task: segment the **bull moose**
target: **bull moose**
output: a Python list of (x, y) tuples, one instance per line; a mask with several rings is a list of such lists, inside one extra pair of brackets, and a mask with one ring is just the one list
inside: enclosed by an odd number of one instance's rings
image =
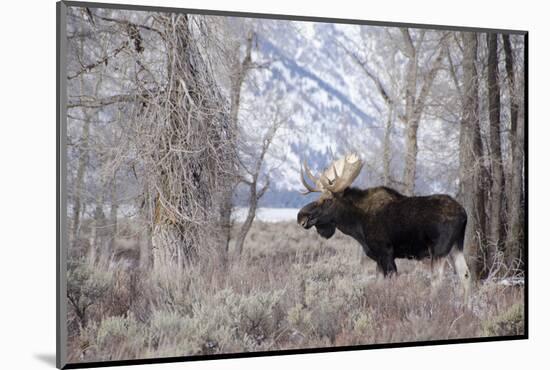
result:
[[(458, 202), (448, 195), (406, 196), (390, 188), (382, 186), (361, 190), (350, 186), (362, 170), (363, 162), (356, 154), (350, 154), (331, 163), (326, 170), (316, 177), (312, 174), (305, 160), (301, 169), (301, 181), (307, 190), (302, 193), (321, 192), (319, 199), (304, 206), (297, 215), (298, 224), (307, 229), (314, 226), (321, 236), (328, 239), (334, 235), (336, 229), (352, 237), (360, 243), (366, 255), (377, 263), (377, 273), (382, 272), (385, 278), (397, 273), (395, 258), (405, 258), (418, 260), (430, 258), (432, 262), (432, 270), (437, 263), (440, 277), (443, 273), (445, 258), (449, 260), (455, 271), (462, 280), (467, 295), (470, 284), (470, 274), (463, 253), (463, 247), (467, 216), (465, 210)], [(304, 170), (306, 176), (314, 185), (309, 184), (304, 175)]]

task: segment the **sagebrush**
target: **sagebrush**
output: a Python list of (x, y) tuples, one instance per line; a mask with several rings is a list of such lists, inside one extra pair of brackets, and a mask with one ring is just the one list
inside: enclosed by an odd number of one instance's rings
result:
[(69, 345), (70, 361), (95, 361), (171, 356), (204, 355), (208, 354), (419, 341), (487, 336), (518, 335), (523, 333), (523, 287), (500, 285), (496, 282), (485, 282), (474, 291), (469, 305), (464, 305), (460, 284), (448, 266), (445, 280), (438, 285), (433, 284), (428, 263), (398, 260), (400, 275), (391, 279), (377, 279), (374, 263), (363, 257), (356, 242), (338, 232), (332, 240), (323, 240), (313, 232), (307, 233), (294, 223), (267, 223), (255, 222), (241, 259), (223, 268), (208, 263), (177, 270), (140, 269), (139, 264), (126, 260), (113, 261), (109, 264), (92, 266), (84, 259), (72, 261), (69, 267)]

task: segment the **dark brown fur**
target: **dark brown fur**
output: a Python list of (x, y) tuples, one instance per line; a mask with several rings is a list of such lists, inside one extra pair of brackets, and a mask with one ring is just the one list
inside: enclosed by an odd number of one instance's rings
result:
[(363, 190), (350, 187), (340, 194), (324, 197), (303, 207), (298, 214), (298, 223), (307, 229), (315, 225), (319, 235), (329, 239), (337, 229), (354, 238), (361, 244), (367, 256), (375, 260), (385, 276), (396, 272), (395, 258), (425, 259), (446, 257), (454, 246), (462, 252), (465, 227), (467, 218), (465, 210), (458, 202), (448, 195), (437, 195), (414, 197), (407, 197), (390, 188), (384, 187), (376, 187)]

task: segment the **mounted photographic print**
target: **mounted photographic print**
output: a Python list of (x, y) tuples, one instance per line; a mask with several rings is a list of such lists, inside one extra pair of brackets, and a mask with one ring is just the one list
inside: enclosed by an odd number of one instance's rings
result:
[(63, 368), (129, 364), (518, 339), (527, 339), (527, 32), (319, 18), (75, 2), (58, 2), (58, 307), (57, 366)]

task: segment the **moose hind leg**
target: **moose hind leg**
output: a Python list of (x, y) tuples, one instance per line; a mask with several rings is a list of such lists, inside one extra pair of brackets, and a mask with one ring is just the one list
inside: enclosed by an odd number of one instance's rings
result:
[(454, 267), (455, 271), (461, 280), (463, 285), (464, 293), (464, 298), (466, 302), (470, 294), (471, 284), (471, 275), (462, 250), (458, 250), (458, 249), (455, 245), (451, 251), (449, 255)]
[(431, 268), (431, 270), (432, 286), (436, 287), (438, 286), (443, 282), (444, 278), (446, 262), (447, 262), (445, 258), (437, 258), (432, 261)]
[(383, 269), (380, 264), (380, 263), (377, 262), (376, 265), (376, 278), (378, 281), (382, 280), (385, 275)]

